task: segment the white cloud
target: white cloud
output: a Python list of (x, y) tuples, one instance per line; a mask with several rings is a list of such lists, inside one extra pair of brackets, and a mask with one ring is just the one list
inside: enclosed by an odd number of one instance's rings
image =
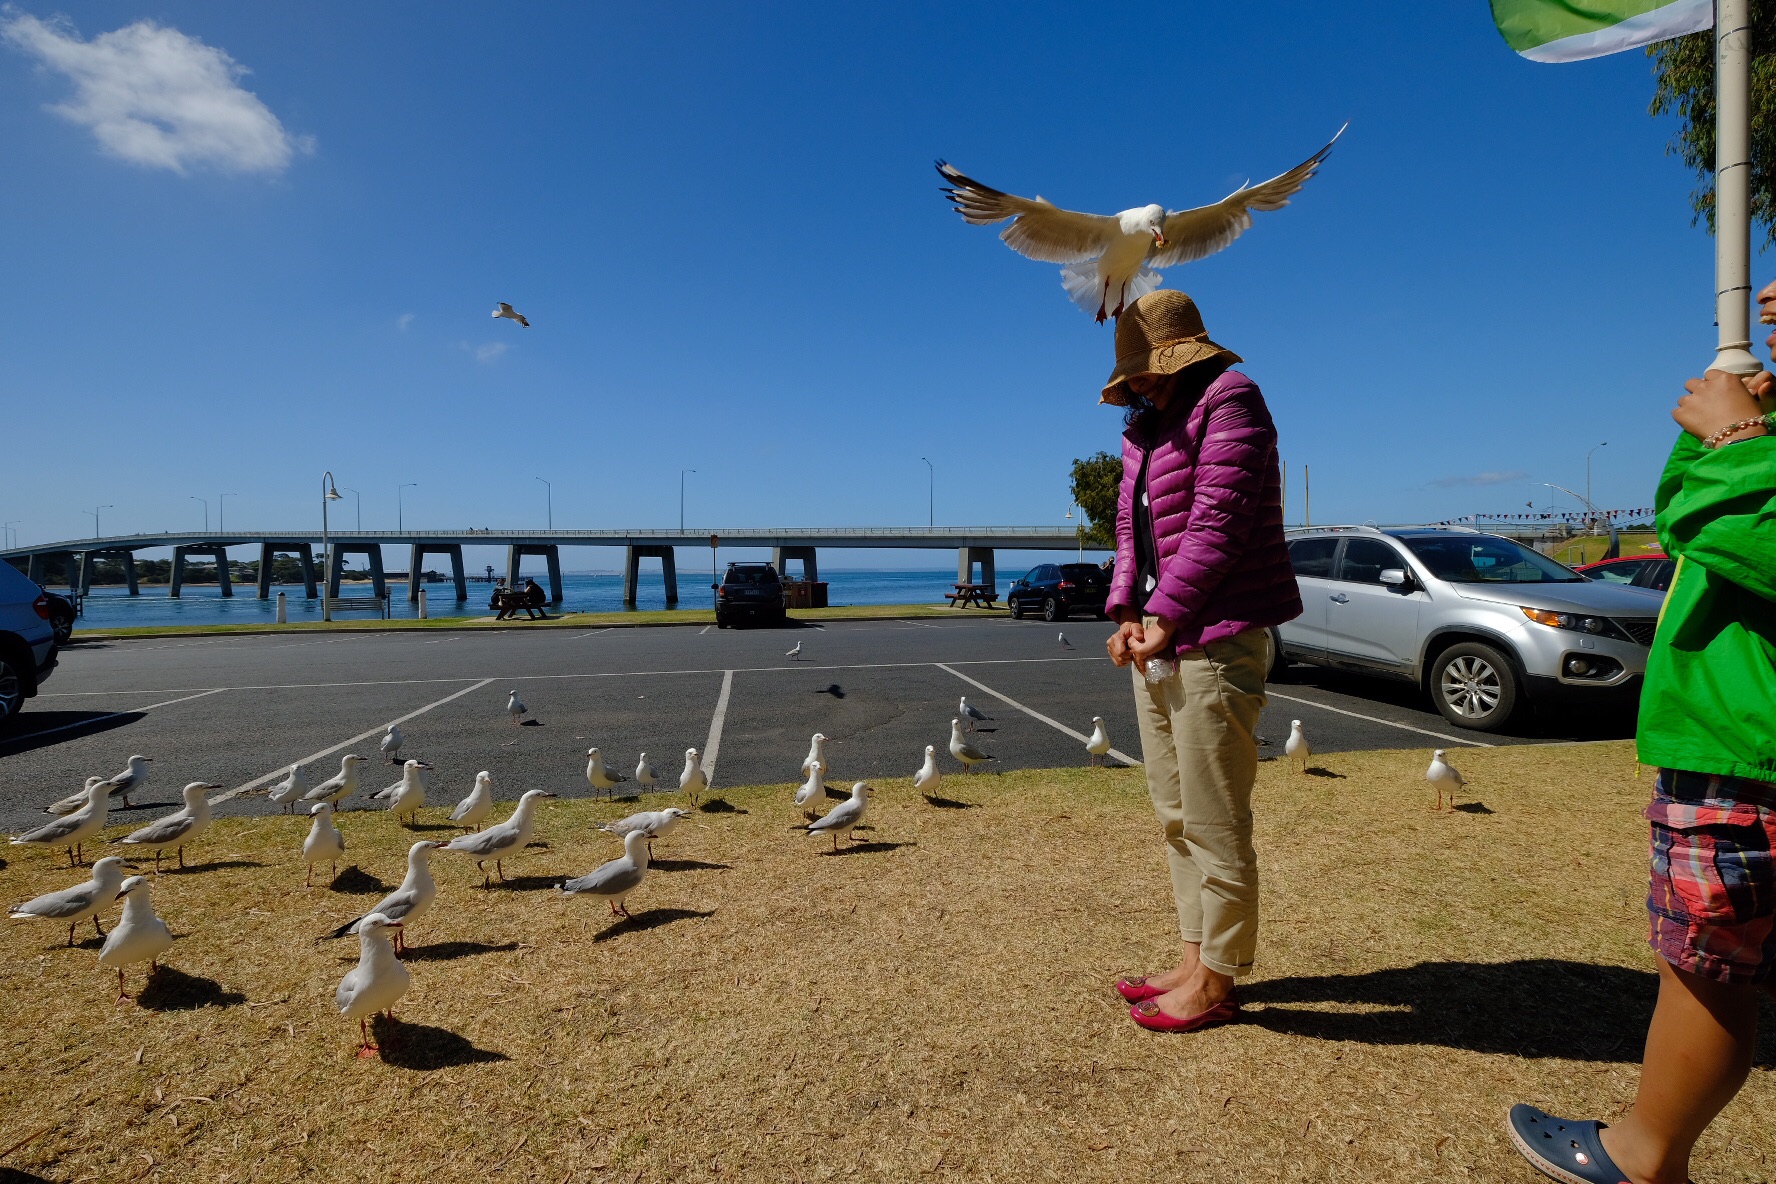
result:
[(47, 109), (92, 131), (103, 150), (131, 163), (185, 173), (190, 165), (209, 165), (228, 172), (276, 174), (283, 171), (297, 152), (312, 151), (313, 138), (291, 136), (258, 97), (238, 84), (247, 69), (224, 52), (172, 28), (145, 19), (85, 42), (65, 21), (46, 22), (27, 14), (0, 21), (0, 37), (74, 83), (74, 97)]
[(497, 359), (505, 353), (508, 347), (505, 342), (495, 342), (482, 345), (474, 349), (474, 355), (477, 361), (484, 363), (489, 363)]
[(1529, 478), (1529, 473), (1521, 470), (1487, 471), (1469, 475), (1445, 477), (1431, 481), (1429, 485), (1442, 488), (1465, 487), (1479, 487), (1505, 484)]
[(401, 314), (398, 318), (396, 322), (398, 330), (404, 332), (407, 330), (416, 318), (416, 314), (410, 312)]

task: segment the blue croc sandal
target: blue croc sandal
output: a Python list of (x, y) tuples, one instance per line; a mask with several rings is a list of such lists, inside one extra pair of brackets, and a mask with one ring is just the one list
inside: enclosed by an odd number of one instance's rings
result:
[(1594, 1120), (1576, 1121), (1562, 1119), (1525, 1104), (1517, 1104), (1509, 1111), (1508, 1130), (1513, 1143), (1531, 1164), (1549, 1177), (1567, 1184), (1631, 1184), (1626, 1174), (1618, 1169), (1602, 1147), (1599, 1136), (1600, 1124)]

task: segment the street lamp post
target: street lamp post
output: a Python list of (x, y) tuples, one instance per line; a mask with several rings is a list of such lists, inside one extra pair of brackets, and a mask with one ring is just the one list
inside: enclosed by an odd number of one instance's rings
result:
[(188, 500), (198, 500), (204, 505), (204, 530), (207, 535), (208, 532), (208, 504), (206, 499), (192, 495), (188, 495)]
[(225, 530), (224, 512), (225, 510), (225, 498), (228, 496), (238, 496), (238, 494), (230, 492), (219, 494), (218, 501), (218, 520), (217, 529), (219, 533)]
[(356, 513), (356, 527), (360, 532), (362, 531), (361, 510), (361, 493), (350, 487), (344, 487), (345, 491), (354, 494)]
[[(1586, 476), (1585, 499), (1589, 511), (1591, 507), (1591, 473), (1592, 455), (1597, 449), (1606, 446), (1608, 442), (1603, 442), (1593, 447), (1587, 452), (1586, 463)], [(1594, 532), (1595, 524), (1594, 519), (1591, 524), (1592, 530), (1587, 533)]]
[(680, 522), (680, 530), (683, 531), (685, 524), (685, 475), (688, 473), (696, 473), (696, 470), (685, 469), (681, 469), (681, 489)]
[(404, 531), (404, 511), (402, 499), (402, 491), (408, 487), (417, 487), (417, 483), (403, 483), (398, 485), (397, 490), (398, 516), (398, 531)]
[[(94, 531), (94, 539), (101, 537), (99, 522), (99, 512), (106, 508), (116, 508), (112, 505), (97, 506), (93, 511), (86, 511), (95, 518)], [(206, 531), (207, 529), (207, 509), (206, 511)]]
[(9, 533), (10, 537), (7, 543), (8, 548), (16, 544), (16, 525), (21, 524), (23, 520), (12, 520), (3, 524), (5, 532)]
[(548, 520), (548, 528), (552, 530), (552, 484), (547, 480), (540, 477), (534, 478), (546, 485), (546, 491)]
[[(1080, 519), (1075, 524), (1076, 537), (1078, 541), (1078, 561), (1083, 562), (1084, 515), (1081, 507)], [(1065, 520), (1074, 520), (1073, 509), (1080, 508), (1076, 504), (1070, 504), (1065, 516)]]
[(339, 500), (342, 496), (334, 485), (333, 475), (328, 471), (323, 475), (322, 488), (323, 537), (322, 597), (323, 621), (330, 621), (331, 566), (332, 558), (330, 547), (328, 504), (331, 500)]
[(934, 465), (926, 458), (920, 458), (928, 467), (928, 528), (934, 528)]

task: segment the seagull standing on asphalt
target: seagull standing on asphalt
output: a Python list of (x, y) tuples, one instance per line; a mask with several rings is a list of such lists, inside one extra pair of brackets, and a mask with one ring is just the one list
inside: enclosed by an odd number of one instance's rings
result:
[(339, 803), (356, 792), (358, 781), (358, 766), (368, 759), (358, 754), (349, 754), (341, 757), (340, 773), (308, 790), (303, 796), (303, 800), (310, 802), (325, 802), (337, 808)]
[(303, 843), (302, 852), (307, 868), (305, 887), (312, 886), (312, 873), (315, 863), (325, 860), (329, 862), (332, 875), (337, 876), (337, 861), (344, 854), (345, 844), (344, 837), (333, 821), (334, 807), (329, 803), (324, 801), (314, 803), (310, 810), (313, 819), (310, 830)]
[(800, 656), (802, 652), (802, 642), (798, 641), (792, 649), (786, 652), (785, 656), (794, 660), (800, 660)]
[(709, 787), (708, 777), (701, 765), (701, 756), (695, 747), (686, 749), (684, 767), (679, 780), (680, 791), (687, 794), (692, 805), (697, 805), (699, 796)]
[(544, 799), (558, 797), (555, 793), (542, 790), (529, 790), (522, 795), (512, 815), (505, 821), (475, 833), (459, 836), (446, 844), (445, 849), (472, 855), (484, 875), (484, 886), (490, 886), (491, 881), (485, 871), (484, 862), (492, 859), (496, 864), (496, 870), (503, 883), (503, 859), (520, 853), (528, 843), (533, 827), (536, 803)]
[(958, 711), (960, 717), (964, 722), (965, 730), (971, 733), (975, 731), (976, 724), (980, 722), (991, 722), (993, 718), (969, 703), (965, 695), (960, 698)]
[(478, 831), (481, 825), (491, 813), (493, 801), (491, 785), (491, 774), (485, 770), (478, 773), (470, 793), (458, 803), (450, 816), (451, 820), (469, 830)]
[(1092, 716), (1093, 731), (1085, 746), (1090, 758), (1091, 765), (1095, 767), (1110, 752), (1111, 744), (1102, 717)]
[(796, 792), (793, 799), (796, 806), (801, 807), (805, 818), (813, 819), (818, 816), (817, 804), (825, 798), (825, 789), (823, 777), (820, 767), (816, 764), (810, 766), (806, 782)]
[(651, 792), (657, 784), (657, 775), (648, 761), (646, 752), (642, 752), (639, 756), (638, 764), (634, 772), (634, 776), (640, 792)]
[(397, 724), (390, 723), (387, 727), (385, 734), (378, 746), (384, 757), (385, 763), (395, 763), (398, 759), (398, 754), (404, 743), (404, 737)]
[(825, 746), (829, 738), (823, 734), (817, 732), (812, 736), (809, 751), (801, 765), (801, 771), (805, 776), (813, 766), (818, 768), (823, 777), (829, 770)]
[(183, 848), (202, 834), (211, 822), (211, 813), (206, 791), (223, 787), (213, 783), (191, 782), (181, 791), (185, 804), (183, 808), (132, 832), (116, 842), (123, 844), (150, 847), (155, 851), (155, 870), (158, 875), (164, 847), (176, 847), (180, 868), (184, 867)]
[(863, 821), (869, 797), (874, 791), (867, 783), (859, 781), (853, 785), (850, 797), (836, 806), (824, 816), (808, 826), (809, 833), (828, 833), (832, 836), (833, 852), (838, 850), (838, 836), (843, 832), (848, 845), (855, 841), (852, 832)]
[(624, 838), (635, 832), (645, 833), (649, 840), (649, 855), (652, 856), (651, 841), (656, 838), (663, 838), (684, 818), (690, 817), (690, 812), (675, 806), (655, 811), (638, 812), (618, 821), (599, 825), (598, 830)]
[(119, 985), (119, 1003), (130, 998), (125, 990), (124, 967), (144, 961), (149, 962), (149, 980), (158, 970), (158, 958), (173, 946), (173, 938), (167, 926), (153, 909), (150, 882), (140, 875), (126, 878), (119, 887), (119, 895), (124, 901), (122, 917), (103, 944), (98, 960), (100, 967), (117, 970)]
[(600, 751), (597, 747), (591, 747), (587, 751), (586, 779), (593, 789), (595, 798), (599, 791), (606, 791), (614, 798), (614, 788), (628, 779), (623, 774), (607, 769)]
[(1065, 650), (1071, 651), (1074, 648), (1064, 632), (1059, 632), (1057, 636), (1060, 646)]
[(1446, 760), (1446, 750), (1439, 749), (1434, 751), (1433, 758), (1425, 774), (1427, 781), (1433, 785), (1437, 795), (1435, 809), (1440, 811), (1443, 807), (1443, 797), (1447, 794), (1451, 809), (1455, 804), (1455, 797), (1458, 790), (1465, 788), (1465, 780), (1462, 774)]
[(949, 748), (951, 755), (963, 764), (966, 773), (972, 773), (975, 765), (996, 760), (994, 756), (985, 752), (964, 738), (959, 719), (953, 719)]
[(1291, 762), (1299, 759), (1301, 763), (1301, 773), (1306, 774), (1312, 754), (1312, 750), (1304, 733), (1302, 721), (1292, 719), (1290, 734), (1284, 748), (1285, 754)]
[(521, 717), (529, 711), (520, 699), (516, 690), (512, 689), (509, 693), (509, 697), (506, 709), (514, 725), (518, 727), (521, 723)]
[(11, 845), (63, 846), (67, 848), (71, 867), (77, 866), (81, 859), (83, 842), (100, 834), (106, 824), (110, 798), (106, 782), (96, 782), (87, 793), (88, 801), (80, 810), (10, 839)]
[(436, 898), (437, 888), (429, 867), (430, 852), (445, 845), (440, 841), (420, 841), (410, 845), (406, 874), (400, 886), (386, 896), (364, 915), (349, 921), (328, 935), (333, 940), (357, 932), (370, 915), (377, 914), (390, 921), (401, 922), (403, 927), (393, 934), (397, 954), (405, 949), (404, 927), (422, 918), (430, 909)]
[(123, 860), (115, 856), (107, 856), (93, 862), (91, 879), (81, 884), (42, 895), (13, 907), (9, 915), (14, 921), (40, 918), (66, 922), (69, 928), (68, 945), (73, 947), (76, 923), (90, 917), (99, 936), (105, 937), (98, 915), (109, 908), (119, 893), (123, 879)]
[[(129, 796), (144, 789), (148, 783), (150, 771), (147, 767), (153, 759), (139, 754), (130, 756), (123, 771), (108, 779), (102, 779), (106, 785), (108, 793), (126, 807), (130, 805)], [(87, 794), (83, 791), (61, 800), (46, 808), (49, 813), (60, 815), (67, 815), (83, 807), (87, 801)]]
[(283, 807), (286, 814), (293, 813), (295, 803), (300, 800), (309, 788), (304, 770), (299, 763), (292, 765), (286, 777), (272, 786), (267, 792), (268, 800)]
[(514, 309), (508, 302), (501, 301), (491, 315), (497, 319), (507, 319), (515, 322), (526, 328), (530, 327), (528, 320)]
[(923, 764), (914, 776), (913, 783), (915, 789), (926, 795), (934, 795), (941, 782), (941, 773), (937, 765), (935, 754), (936, 750), (934, 745), (925, 746)]
[(637, 829), (624, 836), (624, 855), (607, 862), (588, 874), (562, 883), (561, 892), (566, 896), (583, 895), (606, 900), (613, 916), (627, 917), (631, 916), (624, 902), (626, 896), (640, 886), (646, 875), (649, 863), (648, 834)]
[(416, 759), (409, 759), (403, 763), (401, 780), (374, 795), (372, 800), (386, 802), (390, 813), (398, 820), (404, 820), (402, 825), (410, 825), (416, 821), (417, 813), (424, 806), (426, 798), (426, 789), (423, 773), (432, 769), (431, 765)]
[(362, 1041), (357, 1054), (360, 1058), (373, 1056), (377, 1049), (370, 1039), (369, 1018), (380, 1010), (392, 1022), (391, 1008), (411, 987), (411, 974), (395, 955), (387, 931), (401, 929), (402, 923), (373, 912), (357, 923), (360, 940), (360, 958), (358, 964), (346, 974), (336, 989), (335, 1000), (343, 1018), (359, 1021)]

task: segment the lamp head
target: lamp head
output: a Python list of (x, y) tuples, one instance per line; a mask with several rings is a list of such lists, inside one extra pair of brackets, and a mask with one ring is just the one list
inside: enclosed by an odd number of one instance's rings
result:
[(330, 474), (327, 478), (326, 491), (324, 495), (327, 500), (341, 500), (342, 496), (338, 491)]

